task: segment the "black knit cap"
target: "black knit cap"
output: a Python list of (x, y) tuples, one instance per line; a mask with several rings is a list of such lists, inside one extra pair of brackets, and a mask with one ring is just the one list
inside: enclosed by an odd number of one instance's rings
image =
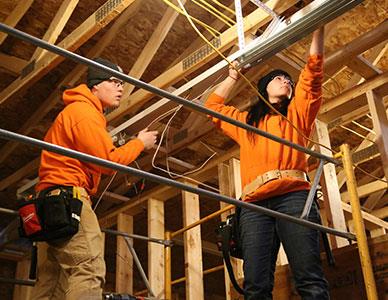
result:
[(279, 69), (275, 69), (267, 74), (259, 80), (257, 84), (257, 88), (260, 94), (266, 99), (268, 99), (267, 87), (270, 81), (271, 81), (277, 76), (283, 76), (290, 80), (293, 88), (294, 84), (291, 77), (286, 71)]
[[(109, 74), (105, 72), (92, 67), (89, 67), (87, 73), (87, 86), (91, 89), (93, 86), (98, 84), (103, 81), (110, 79), (112, 76)], [(96, 58), (92, 60), (94, 61), (101, 64), (118, 71), (122, 72), (122, 69), (117, 65), (105, 59), (101, 58)]]

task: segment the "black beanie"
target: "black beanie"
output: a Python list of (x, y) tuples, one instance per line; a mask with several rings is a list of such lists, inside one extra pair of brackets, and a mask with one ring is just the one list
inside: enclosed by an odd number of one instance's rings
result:
[(294, 84), (291, 77), (287, 72), (280, 69), (276, 69), (270, 72), (259, 80), (257, 84), (257, 88), (260, 94), (267, 100), (268, 100), (267, 86), (271, 80), (272, 81), (276, 76), (282, 75), (280, 76), (284, 76), (290, 80), (292, 84), (292, 89)]
[[(99, 70), (93, 67), (89, 67), (87, 73), (87, 86), (91, 89), (93, 86), (98, 84), (103, 81), (110, 79), (112, 76), (109, 74), (101, 70)], [(117, 65), (105, 59), (101, 58), (96, 58), (92, 60), (94, 61), (101, 64), (118, 71), (122, 72), (122, 69)]]

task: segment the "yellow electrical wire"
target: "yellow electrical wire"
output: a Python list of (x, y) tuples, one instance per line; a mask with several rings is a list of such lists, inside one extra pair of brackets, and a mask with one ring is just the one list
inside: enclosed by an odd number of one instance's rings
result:
[[(229, 25), (231, 28), (235, 23), (236, 25), (236, 21), (230, 18), (220, 11), (208, 3), (204, 0), (199, 0), (198, 1), (202, 3), (202, 5), (201, 6), (197, 1), (197, 0), (193, 0), (192, 1), (206, 10), (210, 13), (214, 15), (215, 14), (214, 13), (219, 15), (215, 15), (217, 18), (221, 18), (220, 20), (224, 22), (224, 20), (230, 22), (226, 25)], [(212, 10), (214, 12), (211, 12)], [(210, 9), (211, 11), (209, 11)], [(207, 7), (204, 7), (205, 6)]]
[(169, 1), (167, 0), (163, 0), (164, 3), (179, 13), (183, 15), (184, 15), (190, 19), (190, 21), (193, 21), (204, 27), (212, 36), (216, 38), (217, 37), (222, 34), (219, 31), (213, 28), (209, 25), (189, 15), (190, 14), (185, 15), (183, 11), (179, 9), (179, 8)]
[[(264, 98), (258, 91), (256, 88), (245, 75), (241, 73), (241, 71), (236, 69), (236, 70), (240, 75), (254, 91), (258, 95), (260, 99), (266, 103), (268, 107), (278, 114), (290, 124), (303, 138), (312, 143), (320, 146), (330, 151), (335, 155), (341, 153), (327, 146), (313, 140), (308, 137), (295, 126), (287, 117), (283, 115), (271, 105), (271, 103)], [(234, 64), (228, 60), (226, 56), (222, 54), (219, 50), (208, 41), (204, 35), (200, 32), (191, 19), (184, 6), (181, 1), (182, 0), (177, 0), (184, 14), (193, 28), (202, 39), (220, 56), (228, 63), (230, 67), (235, 69)], [(359, 169), (364, 173), (374, 178), (383, 182), (388, 183), (388, 181), (379, 178), (374, 176), (363, 170), (354, 163), (354, 167)], [(166, 1), (168, 0), (163, 0)]]
[(196, 4), (198, 6), (205, 10), (214, 16), (222, 22), (228, 26), (231, 27), (234, 25), (228, 22), (228, 21), (224, 19), (220, 16), (215, 13), (208, 8), (204, 6), (204, 5), (200, 3), (195, 0), (192, 0), (192, 2)]
[(234, 15), (235, 15), (235, 11), (231, 9), (223, 4), (216, 0), (210, 0), (215, 3), (222, 8), (231, 13)]
[[(333, 152), (336, 153), (335, 150), (332, 149), (311, 139), (308, 137), (295, 126), (287, 117), (282, 115), (276, 108), (272, 106), (270, 102), (265, 99), (258, 91), (250, 81), (244, 74), (242, 74), (240, 70), (236, 70), (240, 75), (255, 92), (260, 99), (266, 103), (268, 107), (278, 114), (288, 122), (300, 135), (308, 141), (309, 141)], [(181, 7), (182, 10), (193, 28), (202, 39), (220, 56), (229, 64), (231, 68), (235, 68), (232, 63), (228, 60), (226, 56), (224, 55), (214, 46), (207, 40), (193, 23), (188, 16), (188, 14), (181, 1), (177, 0), (177, 1)]]

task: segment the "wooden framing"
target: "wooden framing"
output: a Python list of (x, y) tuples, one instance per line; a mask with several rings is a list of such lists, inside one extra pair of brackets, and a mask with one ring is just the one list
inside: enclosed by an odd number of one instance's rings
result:
[[(24, 258), (24, 259), (18, 262), (17, 264), (15, 276), (16, 279), (28, 279), (29, 275), (31, 260), (27, 258)], [(29, 300), (31, 296), (32, 288), (34, 288), (30, 286), (16, 285), (15, 286), (13, 294), (13, 300)]]
[[(115, 0), (109, 0), (84, 22), (61, 42), (57, 45), (70, 51), (74, 51), (92, 36), (108, 24), (127, 7), (132, 4), (134, 0), (123, 0), (116, 6), (110, 6), (109, 2)], [(5, 102), (23, 88), (26, 88), (35, 82), (64, 60), (63, 57), (51, 52), (47, 52), (37, 61), (31, 61), (29, 66), (22, 72), (22, 75), (0, 93), (0, 104)], [(110, 9), (108, 13), (104, 10), (104, 5), (108, 5)]]
[[(336, 178), (336, 173), (335, 166), (328, 162), (324, 167), (320, 182), (322, 186), (325, 203), (325, 214), (329, 224), (333, 224), (331, 225), (338, 230), (347, 231), (344, 214), (341, 208), (341, 198)], [(330, 148), (331, 146), (327, 126), (328, 125), (316, 119), (315, 124), (315, 135), (318, 142)], [(347, 240), (343, 238), (335, 236), (330, 236), (332, 247), (335, 248), (344, 246), (348, 244)], [(320, 146), (318, 146), (317, 151), (328, 156), (332, 156), (332, 152)]]
[[(240, 168), (240, 161), (234, 158), (232, 158), (227, 161), (218, 165), (218, 177), (220, 194), (239, 199), (242, 193), (241, 181)], [(235, 277), (238, 280), (243, 277), (242, 260), (231, 257), (231, 263), (234, 271)], [(225, 283), (226, 299), (228, 300), (232, 299), (232, 287), (227, 269), (224, 262), (224, 271)], [(225, 221), (227, 216), (232, 212), (228, 212), (221, 215), (221, 220)], [(224, 203), (220, 203), (220, 209), (221, 209), (229, 205)]]
[[(387, 73), (379, 70), (375, 64), (364, 58), (361, 53), (384, 40), (388, 22), (385, 21), (373, 30), (356, 39), (326, 59), (326, 72), (330, 75), (335, 74), (340, 67), (346, 66), (357, 73), (354, 80), (360, 75), (367, 80), (339, 95), (334, 96), (323, 105), (321, 117), (324, 122), (332, 122), (334, 118), (343, 122), (365, 113), (368, 102), (371, 109), (386, 179), (388, 172), (388, 164), (387, 117), (384, 113), (388, 98), (385, 92), (387, 88)], [(133, 216), (148, 202), (148, 236), (164, 238), (164, 202), (181, 192), (167, 186), (160, 186), (135, 199), (119, 195), (120, 190), (114, 190), (118, 193), (108, 192), (108, 201), (125, 202), (120, 208), (107, 213), (100, 220), (102, 226), (111, 226), (117, 223), (119, 231), (133, 232)], [(202, 271), (202, 251), (215, 254), (214, 246), (201, 241), (200, 227), (187, 231), (184, 238), (187, 278), (186, 299), (204, 299)], [(340, 199), (347, 201), (347, 193), (338, 193), (342, 183), (337, 184), (334, 165), (328, 164), (325, 168), (322, 181), (327, 197), (325, 201), (326, 214), (329, 218), (328, 223), (338, 229), (346, 230), (346, 222), (352, 222), (349, 218), (351, 208)], [(386, 234), (388, 227), (382, 219), (388, 215), (387, 208), (375, 205), (386, 200), (383, 196), (387, 188), (380, 180), (360, 185), (358, 191), (361, 196), (376, 195), (367, 206), (369, 210), (362, 215), (371, 236)], [(234, 149), (229, 153), (225, 154), (196, 175), (200, 179), (214, 177), (218, 163), (219, 185), (221, 193), (234, 197), (241, 192), (232, 189), (239, 187), (238, 160), (230, 157), (239, 153)], [(151, 61), (177, 16), (176, 12), (168, 8), (158, 26), (129, 73), (129, 75), (140, 78)], [(30, 73), (17, 79), (18, 85), (12, 84), (0, 94), (0, 104), (40, 78), (59, 63), (62, 59), (38, 49), (30, 61), (36, 60), (36, 65)], [(215, 57), (214, 53), (209, 54), (188, 68), (183, 67), (184, 56), (194, 51), (194, 45), (201, 44), (199, 38), (168, 70), (153, 80), (151, 84), (166, 88), (197, 70)], [(151, 243), (148, 246), (148, 260), (150, 284), (157, 297), (163, 298), (164, 267), (163, 246)], [(132, 260), (128, 252), (127, 246), (122, 238), (118, 238), (117, 247), (117, 272), (116, 291), (132, 293)], [(212, 125), (202, 123), (205, 118), (193, 112), (183, 128), (174, 135), (179, 135), (186, 129), (186, 137), (174, 145), (174, 151), (191, 146), (195, 149), (194, 142), (213, 130)], [(140, 90), (132, 94), (133, 86), (128, 86), (123, 107), (107, 116), (110, 121), (119, 122), (124, 113), (134, 112), (154, 96)], [(110, 16), (100, 24), (92, 24), (88, 20), (66, 39), (70, 49), (76, 49), (97, 30), (109, 22)], [(54, 43), (74, 8), (64, 4), (71, 3), (75, 6), (78, 0), (66, 0), (59, 11), (67, 9), (67, 13), (58, 13), (46, 33), (44, 38)], [(21, 132), (30, 133), (39, 120), (57, 105), (59, 97), (56, 90), (21, 129)], [(191, 193), (182, 192), (185, 225), (199, 219), (199, 197)], [(130, 129), (134, 131), (153, 115), (157, 115), (174, 103), (160, 102), (135, 116), (136, 120)], [(280, 53), (267, 61), (263, 69), (282, 67), (295, 76), (298, 72), (298, 66), (284, 55)], [(34, 160), (18, 171), (0, 182), (0, 190), (4, 189), (36, 170), (38, 160)], [(0, 54), (0, 66), (18, 75), (27, 62), (14, 57)], [(246, 18), (250, 31), (262, 25), (269, 18), (256, 12)], [(58, 86), (73, 84), (80, 78), (86, 68), (78, 65)], [(237, 36), (233, 30), (227, 30), (222, 34), (220, 49), (225, 50), (233, 45)], [(320, 143), (329, 143), (327, 124), (318, 120), (317, 129)], [(0, 162), (4, 161), (15, 148), (8, 148), (8, 142), (0, 152)], [(105, 49), (100, 43), (85, 56), (91, 57)], [(341, 247), (347, 243), (341, 238), (333, 238), (332, 247)], [(284, 1), (278, 8), (279, 12), (295, 4), (297, 1)], [(120, 27), (116, 26), (114, 31), (109, 30), (111, 36), (106, 38), (107, 44)], [(134, 7), (139, 1), (124, 1), (126, 6)], [(230, 285), (227, 283), (227, 299), (231, 299)], [(280, 1), (271, 0), (270, 5), (277, 5)], [(355, 102), (359, 108), (350, 113)], [(252, 73), (252, 78), (259, 77), (259, 72)], [(239, 90), (244, 89), (244, 84), (241, 80)], [(149, 160), (150, 156), (144, 156), (143, 161)], [(0, 32), (0, 44), (4, 39)], [(195, 244), (189, 250), (189, 243)], [(247, 100), (243, 105), (250, 105)], [(229, 160), (225, 165), (222, 160)], [(62, 21), (54, 21), (61, 17)], [(242, 275), (237, 271), (237, 277)], [(21, 294), (20, 290), (14, 292)]]
[[(203, 55), (203, 58), (197, 61), (188, 67), (184, 67), (184, 60), (169, 69), (155, 79), (150, 82), (151, 85), (162, 88), (165, 88), (172, 85), (185, 76), (193, 72), (206, 63), (218, 55), (213, 50), (205, 52), (207, 53)], [(123, 99), (120, 107), (107, 116), (108, 122), (118, 118), (129, 111), (133, 111), (152, 98), (154, 96), (150, 92), (143, 90), (139, 90), (126, 99)], [(247, 32), (264, 24), (269, 20), (269, 16), (261, 10), (256, 10), (244, 18), (244, 31)], [(221, 34), (219, 38), (219, 44), (218, 49), (222, 52), (233, 46), (237, 38), (237, 33), (234, 26)], [(266, 4), (273, 9), (276, 5), (276, 11), (280, 13), (293, 5), (297, 1), (291, 0), (293, 1), (282, 2), (278, 5), (278, 1), (271, 0)]]
[[(131, 69), (128, 75), (135, 78), (141, 78), (141, 77), (154, 56), (156, 52), (167, 35), (170, 29), (174, 23), (179, 14), (174, 10), (168, 7), (157, 27), (155, 29), (152, 35)], [(129, 96), (132, 92), (135, 86), (126, 83), (124, 87), (123, 96), (124, 98)]]
[[(86, 70), (86, 67), (82, 65), (77, 65), (54, 89), (50, 95), (23, 125), (18, 131), (22, 134), (28, 135), (44, 116), (58, 104), (60, 100), (60, 91), (63, 86), (73, 86), (81, 77)], [(93, 47), (86, 55), (88, 57), (98, 57), (106, 47), (112, 40), (119, 30), (138, 9), (140, 1), (136, 1), (123, 12), (109, 29), (103, 36), (98, 44)], [(10, 141), (0, 150), (0, 163), (4, 161), (15, 149), (17, 147), (18, 143)]]
[[(17, 5), (12, 12), (6, 19), (3, 23), (14, 28), (16, 25), (24, 15), (30, 7), (32, 4), (34, 0), (19, 0)], [(7, 36), (7, 34), (2, 32), (0, 32), (0, 45), (3, 43)]]
[[(64, 0), (61, 5), (59, 9), (53, 19), (48, 29), (42, 39), (46, 41), (51, 44), (54, 44), (62, 31), (74, 10), (80, 0)], [(48, 51), (38, 47), (32, 56), (31, 61), (37, 61)]]
[[(116, 266), (116, 292), (121, 293), (127, 293), (131, 294), (133, 291), (133, 259), (130, 253), (126, 242), (123, 237), (117, 235), (117, 243)], [(133, 217), (124, 213), (120, 213), (117, 217), (117, 230), (128, 233), (133, 233)]]
[(39, 158), (30, 162), (21, 168), (16, 172), (0, 181), (0, 191), (4, 190), (5, 189), (12, 184), (16, 183), (17, 182), (23, 178), (27, 176), (29, 176), (34, 175), (38, 167), (40, 159)]
[(26, 60), (18, 58), (18, 57), (7, 55), (3, 53), (0, 53), (0, 66), (10, 72), (11, 74), (16, 75), (20, 75), (20, 73), (25, 66), (26, 66), (28, 62)]
[[(185, 259), (186, 291), (186, 299), (191, 300), (204, 299), (203, 273), (202, 256), (202, 251), (201, 230), (200, 225), (184, 232), (184, 253)], [(190, 192), (182, 191), (182, 198), (183, 220), (184, 226), (187, 226), (199, 220), (200, 218), (199, 196)], [(187, 181), (186, 184), (190, 184)]]
[(382, 97), (372, 90), (366, 92), (367, 97), (373, 122), (373, 126), (376, 133), (376, 141), (380, 151), (383, 168), (385, 176), (388, 180), (388, 120), (386, 110), (384, 106)]
[[(164, 254), (164, 246), (156, 243), (148, 242), (148, 277), (152, 291), (153, 291), (157, 299), (165, 299), (164, 290), (165, 278), (164, 269), (165, 265)], [(148, 201), (148, 236), (155, 238), (164, 239), (165, 230), (164, 221), (164, 202), (156, 199), (150, 198)]]

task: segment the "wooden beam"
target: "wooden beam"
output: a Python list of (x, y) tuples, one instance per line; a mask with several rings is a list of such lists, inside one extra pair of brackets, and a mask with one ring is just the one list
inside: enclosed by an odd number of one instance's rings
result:
[[(218, 177), (220, 194), (239, 199), (242, 193), (241, 179), (240, 168), (240, 161), (234, 158), (232, 158), (227, 161), (223, 163), (218, 165)], [(231, 262), (234, 272), (235, 276), (237, 280), (243, 278), (243, 274), (242, 261), (231, 257)], [(228, 300), (232, 299), (232, 287), (227, 269), (224, 262), (224, 275), (225, 281), (226, 299)], [(233, 212), (227, 212), (221, 215), (221, 220), (225, 221), (227, 216)], [(229, 205), (225, 203), (220, 203), (220, 209), (222, 209)]]
[[(60, 91), (63, 87), (72, 86), (79, 80), (86, 70), (88, 68), (83, 65), (77, 65), (54, 89), (54, 90), (50, 95), (22, 126), (18, 131), (20, 134), (28, 135), (47, 113), (55, 107), (60, 101), (61, 95)], [(136, 13), (140, 5), (140, 1), (136, 1), (122, 13), (94, 47), (86, 54), (86, 57), (98, 57), (110, 43), (115, 36), (117, 32), (128, 20), (131, 17)], [(4, 147), (0, 149), (0, 163), (4, 162), (7, 157), (16, 149), (18, 143), (9, 140)]]
[[(353, 120), (359, 119), (369, 113), (369, 109), (367, 101), (366, 95), (362, 95), (364, 96), (358, 97), (362, 99), (354, 99), (348, 102), (337, 110), (337, 108), (324, 116), (319, 116), (320, 119), (329, 121), (330, 130), (333, 130), (336, 126), (345, 125), (349, 123)], [(383, 97), (384, 106), (387, 108), (388, 106), (388, 95)]]
[[(359, 146), (358, 146), (354, 149), (352, 149), (352, 157), (354, 160), (355, 153), (362, 151), (365, 149), (367, 149), (373, 145), (373, 141), (375, 140), (375, 134), (373, 133), (368, 133), (368, 134), (365, 139), (361, 142)], [(346, 175), (344, 170), (341, 170), (337, 175), (338, 188), (340, 188), (345, 184), (346, 180)], [(354, 163), (357, 165), (365, 161), (363, 160), (358, 160), (358, 161)]]
[(332, 111), (337, 108), (341, 105), (349, 101), (359, 97), (363, 95), (368, 91), (382, 86), (388, 83), (388, 73), (387, 71), (370, 79), (361, 84), (358, 85), (344, 92), (338, 96), (326, 101), (323, 104), (321, 108), (319, 118), (322, 120), (326, 120), (325, 115), (328, 115), (330, 111)]
[[(128, 247), (124, 238), (120, 236), (117, 236), (117, 243), (116, 266), (116, 292), (121, 293), (127, 293), (132, 294), (133, 290), (133, 259), (129, 251)], [(133, 233), (133, 217), (123, 213), (117, 214), (117, 230), (130, 234)]]
[(23, 178), (27, 176), (30, 176), (35, 173), (37, 168), (38, 168), (40, 162), (40, 158), (38, 158), (30, 162), (15, 172), (11, 175), (5, 178), (1, 181), (0, 182), (0, 191), (4, 190), (11, 185), (17, 182)]
[[(151, 85), (161, 88), (165, 88), (172, 85), (193, 72), (217, 56), (217, 55), (207, 44), (204, 47), (196, 51), (188, 58), (182, 61), (166, 71), (150, 82)], [(108, 121), (115, 120), (127, 112), (135, 110), (153, 97), (153, 94), (144, 90), (139, 90), (126, 99), (123, 99), (119, 108), (113, 111), (107, 117)], [(248, 16), (244, 18), (244, 31), (247, 32), (258, 26), (264, 25), (270, 18), (264, 11), (257, 9)], [(213, 40), (217, 48), (222, 52), (233, 46), (237, 38), (236, 28), (232, 27), (221, 34), (219, 38)], [(278, 6), (278, 0), (270, 0), (267, 4), (270, 8), (274, 8), (276, 5), (276, 12), (281, 13), (296, 3), (297, 1), (291, 0), (286, 3), (282, 1)]]
[(377, 94), (372, 90), (367, 92), (367, 97), (370, 110), (372, 117), (374, 131), (376, 132), (376, 142), (379, 149), (383, 167), (385, 178), (388, 178), (388, 120), (386, 110), (383, 104), (383, 101), (381, 96)]
[[(341, 208), (341, 196), (337, 182), (335, 166), (330, 163), (324, 164), (323, 173), (320, 181), (323, 190), (325, 214), (328, 220), (327, 221), (329, 225), (339, 230), (346, 231), (347, 229), (344, 214)], [(315, 124), (315, 131), (316, 141), (330, 148), (331, 147), (328, 129), (326, 124), (316, 119)], [(331, 243), (333, 248), (339, 248), (348, 245), (348, 240), (332, 235), (330, 237)], [(332, 152), (321, 146), (318, 146), (316, 151), (327, 156), (332, 156)]]
[(13, 56), (2, 53), (0, 53), (0, 67), (1, 67), (9, 71), (14, 75), (20, 75), (21, 70), (26, 66), (28, 62), (26, 60)]
[[(117, 208), (106, 213), (98, 219), (101, 227), (109, 227), (113, 226), (116, 222), (116, 216), (120, 213), (124, 212), (133, 215), (139, 212), (139, 208), (141, 210), (144, 204), (149, 198), (153, 198), (165, 201), (176, 195), (181, 192), (171, 186), (161, 185), (150, 191), (144, 193), (142, 197), (132, 202), (128, 202), (118, 209)], [(214, 160), (210, 161), (206, 167), (192, 174), (191, 177), (199, 181), (209, 178), (215, 174), (209, 175), (209, 171), (214, 170), (218, 165), (220, 163), (230, 158), (239, 156), (239, 150), (236, 146), (235, 148), (233, 148), (227, 153)]]
[[(122, 0), (119, 4), (114, 0), (109, 0), (95, 12), (77, 28), (62, 41), (57, 45), (60, 47), (70, 51), (73, 51), (77, 49), (96, 33), (106, 26), (126, 8), (134, 2), (134, 0)], [(22, 75), (0, 93), (0, 104), (5, 102), (18, 92), (28, 87), (41, 78), (56, 66), (64, 60), (64, 57), (58, 55), (50, 52), (47, 52), (40, 60), (35, 62), (33, 61), (23, 70)]]
[[(376, 181), (357, 187), (357, 192), (360, 198), (364, 197), (378, 191), (387, 189), (387, 183), (377, 180)], [(341, 195), (342, 201), (347, 203), (351, 200), (350, 199), (348, 192), (342, 192)]]
[(335, 73), (350, 60), (355, 56), (360, 54), (371, 48), (376, 45), (386, 40), (386, 32), (388, 32), (388, 21), (386, 20), (380, 24), (370, 31), (366, 33), (355, 39), (343, 47), (338, 51), (332, 54), (329, 54), (325, 60), (325, 73), (329, 75), (333, 75)]
[[(177, 64), (186, 57), (188, 56), (194, 51), (198, 49), (205, 44), (204, 40), (200, 37), (199, 36), (196, 40), (191, 43), (189, 47), (185, 49), (183, 53), (177, 57), (169, 67), (170, 68), (176, 65)], [(216, 30), (220, 31), (226, 26), (223, 22), (218, 19), (217, 18), (210, 26)], [(207, 31), (204, 31), (203, 34), (208, 40), (212, 39), (212, 35)], [(249, 2), (249, 0), (242, 0), (241, 3), (241, 7), (244, 8)], [(223, 13), (229, 17), (233, 16), (228, 10), (224, 10)], [(234, 2), (233, 2), (227, 7), (230, 9), (234, 10)]]
[[(373, 215), (381, 219), (384, 219), (388, 217), (388, 206), (386, 206), (382, 208), (377, 210), (374, 210), (370, 213)], [(386, 199), (384, 200), (388, 200), (388, 196), (386, 197), (385, 197)]]
[[(169, 7), (168, 7), (161, 20), (158, 24), (147, 43), (128, 74), (130, 76), (136, 78), (141, 78), (141, 77), (153, 58), (156, 52), (159, 48), (161, 44), (164, 40), (179, 14), (178, 12)], [(128, 97), (136, 87), (127, 83), (124, 85), (123, 98)], [(186, 1), (182, 1), (183, 3)]]
[[(29, 258), (25, 258), (17, 263), (15, 275), (15, 279), (17, 279), (28, 280), (31, 261)], [(31, 286), (15, 285), (14, 287), (13, 296), (13, 300), (29, 300), (31, 296), (31, 294), (33, 287)]]
[[(156, 299), (164, 299), (164, 286), (165, 282), (164, 273), (164, 246), (159, 244), (153, 243), (148, 243), (148, 275), (149, 281), (151, 288), (155, 295)], [(150, 198), (148, 201), (148, 210), (147, 208), (148, 216), (148, 236), (155, 238), (164, 239), (165, 230), (164, 213), (164, 202), (159, 200)]]
[(382, 72), (370, 62), (361, 55), (357, 55), (357, 56), (353, 58), (346, 63), (347, 66), (354, 71), (364, 78), (367, 79), (374, 77), (377, 75), (381, 74)]
[[(48, 29), (42, 39), (47, 42), (54, 45), (58, 37), (61, 33), (66, 24), (78, 3), (80, 0), (64, 0), (61, 5), (59, 9), (53, 19)], [(38, 47), (32, 56), (31, 61), (35, 60), (37, 61), (42, 58), (42, 56), (48, 51)]]
[[(25, 14), (32, 4), (34, 0), (19, 0), (17, 5), (10, 15), (5, 19), (3, 23), (11, 27), (15, 27), (16, 25), (24, 15)], [(0, 45), (3, 43), (7, 36), (7, 34), (3, 32), (0, 32)]]
[[(383, 228), (387, 230), (388, 228), (388, 223), (381, 219), (375, 216), (364, 211), (361, 211), (362, 217), (364, 220), (365, 225), (366, 229), (371, 230), (378, 228)], [(352, 217), (352, 209), (350, 205), (346, 203), (342, 202), (342, 208), (346, 213), (346, 217), (349, 219), (353, 218)]]
[[(197, 226), (184, 232), (184, 246), (185, 268), (186, 282), (185, 280), (186, 290), (186, 298), (184, 299), (191, 300), (204, 299), (203, 272), (202, 252), (201, 233), (201, 226)], [(200, 218), (199, 196), (190, 192), (182, 191), (182, 199), (183, 221), (184, 226), (187, 226), (199, 220)], [(186, 184), (190, 184), (187, 181)]]

